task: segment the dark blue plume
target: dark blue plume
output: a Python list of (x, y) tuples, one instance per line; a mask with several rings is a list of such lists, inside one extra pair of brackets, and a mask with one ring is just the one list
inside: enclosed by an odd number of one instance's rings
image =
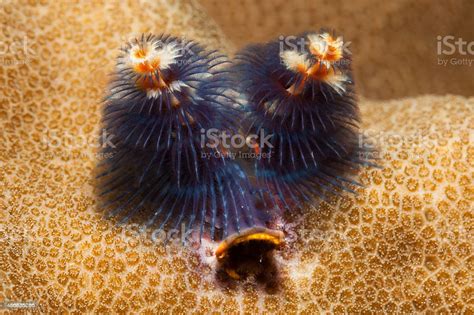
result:
[(262, 199), (272, 199), (275, 204), (290, 208), (295, 205), (314, 204), (315, 200), (323, 199), (329, 195), (338, 195), (343, 191), (354, 192), (354, 187), (361, 184), (351, 178), (363, 164), (371, 164), (366, 151), (361, 145), (359, 139), (359, 110), (356, 102), (349, 55), (344, 49), (342, 39), (326, 32), (307, 33), (264, 44), (248, 46), (237, 55), (234, 70), (236, 74), (236, 81), (242, 94), (242, 100), (247, 110), (244, 116), (244, 127), (248, 135), (272, 135), (268, 143), (256, 149), (262, 158), (253, 161), (253, 170)]
[(113, 146), (103, 147), (102, 154), (110, 157), (100, 162), (98, 175), (100, 192), (107, 215), (117, 217), (123, 223), (132, 218), (143, 218), (146, 225), (166, 230), (180, 229), (183, 222), (188, 229), (196, 229), (200, 236), (209, 234), (212, 239), (219, 238), (261, 222), (263, 216), (256, 211), (246, 175), (230, 156), (228, 150), (219, 144), (215, 145), (204, 135), (207, 130), (214, 130), (216, 134), (227, 133), (233, 134), (239, 128), (234, 124), (239, 114), (233, 97), (231, 82), (224, 64), (228, 62), (225, 57), (205, 50), (199, 45), (191, 41), (182, 41), (177, 38), (165, 35), (145, 35), (127, 44), (118, 58), (117, 66), (104, 107), (103, 125), (108, 134), (113, 135)]

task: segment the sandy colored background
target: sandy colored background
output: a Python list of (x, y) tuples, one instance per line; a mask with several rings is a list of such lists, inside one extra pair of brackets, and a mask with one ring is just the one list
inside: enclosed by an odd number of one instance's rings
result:
[[(436, 35), (439, 27), (452, 27), (462, 33), (473, 29), (463, 26), (469, 13), (467, 2), (447, 2), (446, 8), (435, 8), (422, 1), (420, 7), (411, 8), (406, 1), (391, 2), (380, 8), (365, 2), (329, 2), (341, 11), (339, 20), (328, 20), (335, 14), (327, 10), (318, 11), (331, 26), (347, 25), (344, 31), (358, 33), (367, 30), (367, 36), (360, 37), (356, 59), (368, 61), (358, 65), (359, 86), (367, 96), (404, 96), (398, 99), (360, 102), (364, 129), (381, 138), (380, 149), (384, 169), (364, 169), (359, 176), (367, 188), (307, 211), (305, 217), (296, 217), (282, 226), (288, 237), (288, 246), (276, 254), (280, 268), (278, 290), (269, 290), (266, 286), (251, 279), (224, 286), (216, 280), (214, 257), (179, 245), (164, 246), (102, 217), (98, 210), (93, 178), (97, 138), (100, 129), (101, 101), (120, 46), (123, 41), (142, 32), (165, 32), (197, 40), (211, 47), (233, 52), (233, 39), (238, 47), (245, 38), (252, 39), (284, 25), (298, 25), (297, 15), (263, 0), (254, 11), (239, 1), (221, 1), (213, 6), (236, 6), (235, 18), (243, 22), (231, 24), (242, 34), (237, 39), (227, 30), (230, 41), (196, 1), (85, 1), (78, 4), (60, 1), (0, 1), (0, 34), (4, 44), (22, 43), (26, 36), (30, 50), (3, 56), (0, 76), (0, 301), (34, 301), (38, 303), (37, 313), (91, 313), (256, 314), (300, 314), (368, 312), (405, 313), (428, 312), (473, 314), (474, 310), (474, 212), (474, 147), (472, 142), (474, 126), (474, 99), (456, 95), (405, 97), (426, 92), (464, 94), (472, 82), (463, 79), (469, 74), (466, 69), (451, 69), (452, 75), (438, 75), (430, 63), (404, 65), (413, 58), (423, 61), (421, 53), (403, 55), (405, 59), (392, 66), (381, 58), (386, 55), (394, 62), (412, 37), (432, 41), (431, 37), (414, 32), (424, 25)], [(273, 12), (281, 12), (281, 18), (258, 31), (252, 28), (252, 23), (267, 23)], [(300, 9), (301, 21), (312, 23), (314, 16)], [(397, 45), (379, 40), (390, 35), (397, 38)], [(351, 17), (360, 22), (352, 30), (346, 22)], [(304, 229), (314, 232), (302, 238)], [(418, 50), (427, 48), (414, 42)], [(430, 16), (429, 22), (420, 22)]]
[[(346, 41), (352, 42), (349, 48), (353, 55), (356, 84), (360, 94), (370, 98), (385, 99), (430, 94), (443, 95), (447, 93), (469, 96), (474, 95), (474, 63), (471, 67), (455, 65), (438, 66), (437, 43), (437, 36), (451, 35), (462, 38), (466, 41), (474, 41), (474, 0), (450, 0), (444, 1), (416, 0), (379, 1), (377, 0), (337, 1), (315, 0), (236, 0), (232, 1), (201, 0), (202, 5), (221, 27), (223, 31), (239, 48), (250, 42), (259, 42), (275, 39), (281, 35), (294, 35), (305, 31), (318, 30), (322, 27), (331, 28), (341, 33)], [(439, 56), (443, 59), (458, 58), (466, 58), (474, 60), (474, 56), (456, 54), (452, 56)]]

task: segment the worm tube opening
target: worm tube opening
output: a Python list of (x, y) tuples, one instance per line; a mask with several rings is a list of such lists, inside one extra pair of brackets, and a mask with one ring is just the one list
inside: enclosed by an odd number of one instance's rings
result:
[(233, 234), (221, 242), (215, 253), (219, 266), (218, 270), (230, 278), (236, 280), (243, 279), (252, 275), (264, 281), (274, 278), (277, 269), (273, 255), (274, 250), (280, 249), (284, 244), (284, 233), (281, 231), (269, 229), (262, 227), (254, 227), (238, 233)]

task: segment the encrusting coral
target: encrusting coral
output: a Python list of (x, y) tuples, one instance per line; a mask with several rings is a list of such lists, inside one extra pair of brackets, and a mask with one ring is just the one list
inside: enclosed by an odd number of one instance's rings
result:
[(382, 311), (393, 312), (437, 311), (447, 313), (474, 313), (473, 194), (474, 147), (472, 143), (474, 99), (455, 96), (429, 96), (381, 102), (364, 100), (360, 102), (364, 129), (377, 145), (384, 169), (364, 169), (360, 176), (366, 187), (356, 196), (348, 195), (310, 211), (302, 218), (290, 217), (278, 224), (286, 233), (286, 245), (276, 256), (278, 284), (250, 280), (222, 283), (215, 274), (213, 253), (172, 243), (166, 247), (152, 242), (148, 236), (105, 220), (96, 210), (96, 198), (93, 188), (93, 169), (98, 158), (96, 145), (99, 132), (100, 102), (115, 55), (123, 39), (120, 34), (136, 34), (161, 28), (163, 32), (182, 34), (216, 48), (229, 47), (222, 36), (193, 2), (158, 2), (103, 5), (97, 2), (73, 5), (67, 2), (14, 4), (2, 2), (2, 37), (9, 42), (26, 42), (27, 51), (20, 49), (5, 56), (0, 71), (1, 94), (0, 119), (0, 301), (37, 301), (40, 311), (157, 313), (167, 310), (177, 313), (241, 312), (252, 313), (293, 313)]

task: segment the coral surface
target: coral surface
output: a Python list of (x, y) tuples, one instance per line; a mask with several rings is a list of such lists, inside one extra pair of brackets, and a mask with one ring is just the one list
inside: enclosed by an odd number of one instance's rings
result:
[(18, 5), (4, 0), (0, 16), (4, 41), (26, 43), (27, 51), (21, 49), (3, 56), (11, 65), (0, 67), (0, 193), (0, 301), (36, 301), (42, 311), (160, 313), (168, 310), (178, 313), (240, 312), (255, 313), (271, 312), (292, 313), (383, 311), (388, 312), (442, 311), (449, 313), (474, 313), (473, 199), (474, 146), (472, 142), (474, 99), (455, 96), (427, 96), (390, 101), (361, 101), (363, 128), (376, 141), (384, 169), (365, 169), (360, 176), (366, 187), (356, 196), (348, 196), (310, 210), (304, 217), (290, 217), (280, 225), (287, 234), (287, 245), (275, 256), (279, 280), (277, 285), (252, 281), (222, 283), (215, 275), (215, 260), (210, 251), (187, 248), (177, 244), (163, 245), (152, 243), (147, 236), (105, 220), (96, 209), (93, 174), (97, 156), (101, 98), (120, 43), (136, 33), (161, 30), (187, 36), (215, 48), (231, 47), (195, 3), (185, 1), (114, 5), (92, 1), (75, 5), (58, 0), (47, 5), (27, 2)]

